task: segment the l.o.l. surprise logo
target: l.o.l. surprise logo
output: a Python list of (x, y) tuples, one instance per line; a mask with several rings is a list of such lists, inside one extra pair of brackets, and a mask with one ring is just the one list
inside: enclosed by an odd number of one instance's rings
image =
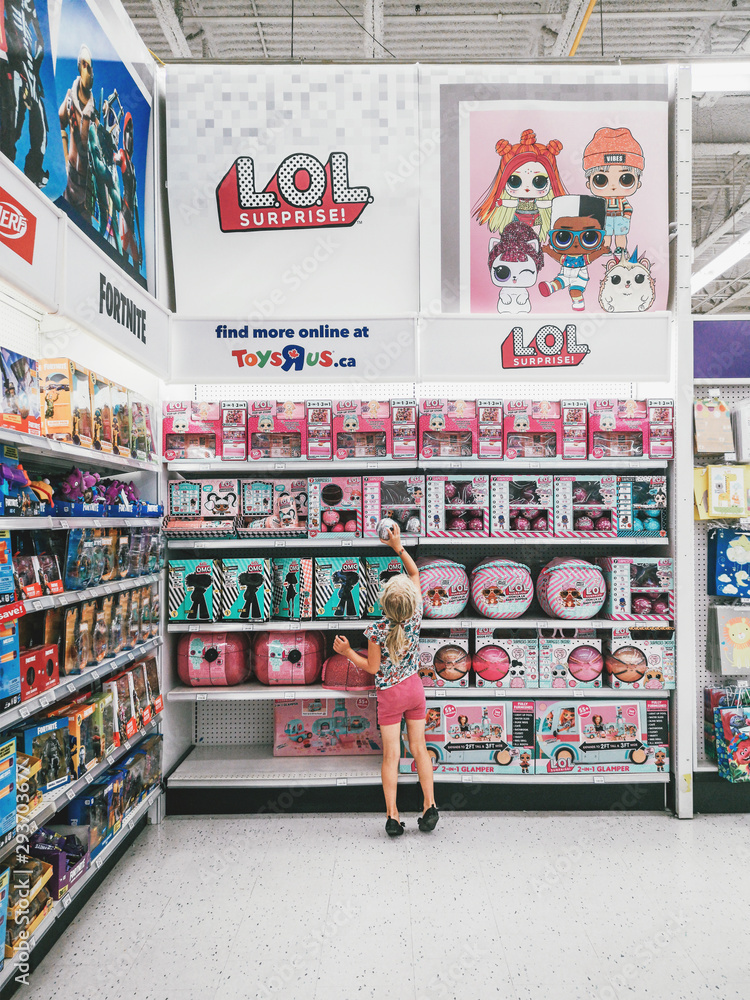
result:
[(0, 242), (6, 245), (29, 264), (33, 264), (36, 226), (36, 217), (0, 186)]
[(566, 324), (564, 331), (552, 324), (544, 324), (535, 331), (521, 326), (514, 327), (502, 343), (501, 355), (503, 369), (516, 369), (525, 367), (576, 366), (591, 352), (587, 344), (577, 343), (577, 332), (575, 324)]
[(373, 198), (367, 186), (350, 187), (348, 158), (346, 153), (333, 151), (325, 165), (310, 153), (295, 153), (285, 158), (262, 191), (256, 191), (255, 162), (250, 156), (238, 157), (218, 186), (216, 192), (220, 227), (223, 232), (234, 232), (344, 227), (353, 226)]

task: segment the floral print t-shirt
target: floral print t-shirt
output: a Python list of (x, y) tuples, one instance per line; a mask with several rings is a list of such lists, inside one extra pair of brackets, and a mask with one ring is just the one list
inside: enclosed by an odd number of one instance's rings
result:
[(423, 610), (421, 602), (412, 617), (403, 624), (407, 645), (398, 664), (394, 664), (388, 652), (386, 640), (391, 627), (388, 618), (383, 618), (369, 626), (364, 633), (366, 638), (375, 641), (381, 648), (381, 666), (375, 677), (375, 686), (381, 690), (393, 686), (406, 679), (418, 671), (419, 663), (418, 657), (420, 632)]

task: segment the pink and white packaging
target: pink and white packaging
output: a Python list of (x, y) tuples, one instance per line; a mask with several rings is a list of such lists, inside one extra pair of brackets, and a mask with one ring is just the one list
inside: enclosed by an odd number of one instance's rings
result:
[(201, 481), (201, 503), (200, 516), (204, 518), (233, 518), (240, 512), (240, 502), (239, 483), (237, 479), (225, 479), (214, 478)]
[(307, 457), (307, 429), (305, 403), (301, 402), (268, 400), (264, 401), (253, 400), (249, 404), (247, 423), (247, 453), (249, 461), (267, 461), (271, 460), (302, 461)]
[(613, 475), (573, 475), (567, 476), (554, 476), (554, 536), (561, 538), (611, 538), (617, 536), (617, 477)]
[(241, 633), (198, 633), (181, 636), (178, 643), (177, 656), (178, 675), (183, 683), (192, 686), (228, 686), (242, 683), (250, 677), (252, 661), (248, 638)]
[(341, 698), (317, 698), (294, 700), (275, 700), (274, 705), (274, 756), (345, 756), (382, 754), (382, 743), (376, 719), (376, 698), (361, 696)]
[(268, 685), (306, 685), (315, 683), (320, 677), (325, 653), (325, 639), (320, 632), (313, 630), (301, 630), (299, 631), (271, 631), (258, 634), (254, 644), (255, 671), (257, 679), (260, 683)]
[(586, 460), (588, 456), (588, 400), (562, 400), (561, 404), (562, 432), (562, 458), (566, 460)]
[(503, 403), (504, 419), (504, 457), (509, 460), (520, 459), (555, 459), (561, 455), (563, 438), (562, 430), (561, 406), (559, 401), (507, 399)]
[(392, 440), (393, 458), (399, 460), (416, 459), (418, 454), (418, 423), (419, 419), (418, 406), (416, 400), (391, 400)]
[(438, 475), (428, 474), (426, 478), (426, 536), (446, 538), (473, 538), (490, 537), (489, 475)]
[(502, 400), (477, 400), (477, 409), (478, 442), (477, 447), (479, 458), (494, 459), (503, 459), (503, 405)]
[(363, 505), (364, 537), (373, 538), (378, 537), (377, 526), (382, 518), (389, 517), (397, 521), (400, 527), (401, 535), (406, 538), (423, 537), (425, 533), (425, 476), (392, 475), (388, 476), (363, 476)]
[(477, 415), (476, 402), (471, 400), (421, 399), (419, 407), (419, 426), (420, 456), (425, 459), (469, 459), (477, 457)]
[(420, 636), (418, 657), (419, 667), (419, 675), (425, 688), (469, 687), (469, 676), (472, 660), (469, 650), (469, 632), (465, 627), (455, 629), (423, 632)]
[(490, 533), (493, 537), (514, 538), (535, 538), (552, 537), (554, 533), (553, 481), (552, 475), (524, 475), (519, 473), (514, 476), (492, 476), (490, 482)]
[[(647, 557), (601, 557), (598, 562), (602, 569), (608, 589), (607, 604), (603, 615), (606, 619), (626, 622), (657, 623), (668, 622), (674, 618), (673, 560), (669, 558)], [(653, 609), (654, 605), (664, 609), (656, 614)], [(644, 569), (649, 571), (648, 576), (642, 574)]]
[(168, 461), (187, 459), (194, 461), (208, 461), (222, 458), (222, 428), (220, 404), (189, 401), (173, 401), (162, 403), (162, 437), (164, 458)]
[(229, 400), (220, 402), (222, 433), (221, 441), (222, 451), (222, 457), (224, 461), (247, 461), (247, 415), (248, 405), (246, 400), (234, 401)]
[(563, 689), (580, 687), (591, 688), (601, 688), (603, 684), (603, 671), (604, 663), (602, 649), (602, 640), (595, 638), (593, 630), (579, 630), (579, 635), (575, 638), (549, 638), (542, 635), (539, 639), (539, 688), (559, 688)]
[(468, 602), (469, 592), (469, 580), (464, 566), (443, 558), (431, 558), (419, 557), (416, 561), (419, 569), (421, 590), (423, 602), (423, 617), (431, 619), (448, 619), (458, 617), (464, 610)]
[(336, 459), (387, 459), (392, 457), (392, 431), (390, 402), (384, 401), (351, 401), (335, 400), (332, 409), (333, 419), (334, 453)]
[(592, 399), (589, 403), (589, 458), (597, 460), (618, 459), (648, 459), (650, 437), (647, 402), (643, 400)]
[(606, 598), (606, 585), (600, 567), (579, 559), (557, 557), (550, 561), (541, 571), (537, 579), (536, 591), (539, 602), (546, 614), (554, 618), (573, 621), (593, 618), (600, 611)]
[[(676, 680), (676, 664), (674, 631), (670, 629), (664, 630), (664, 638), (640, 638), (641, 635), (649, 634), (646, 628), (630, 627), (624, 626), (613, 629), (610, 637), (605, 640), (605, 650), (607, 663), (611, 666), (621, 650), (636, 650), (641, 653), (644, 661), (642, 674), (636, 679), (628, 680), (629, 674), (619, 674), (608, 668), (604, 673), (605, 685), (614, 689), (635, 689), (655, 690), (674, 689)], [(629, 662), (633, 660), (632, 653)]]
[(309, 401), (305, 404), (306, 410), (307, 456), (311, 460), (331, 460), (333, 456), (333, 430), (332, 401)]
[(647, 400), (649, 426), (649, 458), (654, 459), (674, 459), (674, 399), (655, 399), (651, 398)]
[(519, 638), (502, 634), (508, 630), (477, 628), (475, 635), (475, 651), (472, 664), (475, 672), (477, 687), (506, 688), (535, 688), (539, 686), (538, 652), (539, 640), (535, 637)]
[(529, 568), (523, 564), (499, 557), (492, 556), (484, 559), (473, 570), (471, 576), (471, 596), (472, 602), (478, 613), (485, 617), (495, 619), (514, 619), (520, 617), (529, 607), (534, 597), (534, 587)]
[(309, 478), (308, 513), (308, 537), (313, 538), (320, 534), (335, 533), (341, 538), (361, 538), (363, 533), (362, 510), (362, 477), (323, 477)]

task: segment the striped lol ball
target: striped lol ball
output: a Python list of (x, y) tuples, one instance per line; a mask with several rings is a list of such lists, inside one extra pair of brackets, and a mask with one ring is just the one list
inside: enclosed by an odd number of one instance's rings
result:
[(471, 592), (472, 602), (479, 614), (491, 619), (507, 619), (520, 617), (530, 606), (535, 591), (529, 568), (522, 564), (498, 557), (488, 557), (480, 562), (472, 572), (471, 583)]
[(461, 565), (444, 558), (419, 558), (417, 562), (419, 569), (424, 618), (437, 619), (455, 618), (463, 612), (468, 601), (469, 591), (469, 581), (465, 568)]
[(555, 558), (544, 567), (538, 577), (536, 587), (538, 600), (546, 614), (558, 619), (575, 620), (591, 618), (601, 610), (606, 597), (606, 587), (603, 575), (599, 567), (580, 559), (568, 558)]

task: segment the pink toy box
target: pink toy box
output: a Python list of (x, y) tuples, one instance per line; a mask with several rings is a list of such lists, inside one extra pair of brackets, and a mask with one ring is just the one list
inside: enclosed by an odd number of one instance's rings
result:
[(251, 673), (251, 657), (248, 638), (241, 633), (196, 633), (181, 636), (178, 643), (177, 658), (178, 676), (183, 683), (189, 686), (227, 686), (239, 684), (247, 680)]
[(272, 460), (295, 461), (304, 460), (307, 452), (307, 431), (305, 403), (300, 401), (253, 401), (249, 403), (247, 426), (247, 457), (252, 461), (260, 460), (265, 461)]
[(603, 684), (602, 674), (604, 665), (602, 650), (602, 640), (595, 638), (593, 630), (578, 630), (577, 638), (551, 638), (543, 636), (539, 637), (539, 688), (601, 688)]
[(549, 475), (491, 476), (490, 487), (490, 505), (491, 511), (490, 532), (493, 537), (516, 538), (537, 538), (552, 537), (554, 533), (553, 500), (553, 477)]
[(364, 537), (378, 538), (377, 525), (382, 518), (389, 517), (398, 523), (402, 537), (422, 537), (425, 533), (425, 476), (392, 475), (394, 476), (368, 476), (363, 478), (363, 497)]
[(418, 450), (418, 406), (416, 400), (392, 400), (391, 405), (392, 439), (393, 445), (393, 457), (397, 460), (417, 459)]
[(307, 450), (307, 457), (312, 460), (331, 460), (333, 456), (333, 430), (332, 407), (331, 401), (309, 401), (305, 404), (306, 410)]
[(638, 400), (626, 399), (622, 400), (589, 400), (589, 458), (598, 460), (615, 459), (673, 459), (673, 400)]
[(301, 631), (272, 631), (260, 633), (256, 638), (254, 646), (254, 661), (256, 677), (260, 683), (268, 685), (307, 685), (315, 683), (321, 676), (326, 641), (321, 633), (313, 630)]
[(304, 538), (307, 534), (308, 508), (308, 481), (303, 478), (283, 479), (248, 479), (240, 481), (241, 501), (240, 515), (237, 525), (237, 533), (242, 536), (265, 538)]
[(419, 675), (425, 688), (469, 687), (469, 673), (472, 661), (469, 652), (469, 630), (458, 628), (424, 632), (420, 635), (419, 646)]
[(667, 622), (674, 617), (673, 561), (669, 558), (647, 557), (618, 557), (601, 557), (598, 562), (603, 571), (607, 587), (607, 598), (602, 616), (610, 620), (640, 622)]
[(333, 402), (333, 426), (335, 459), (384, 459), (392, 457), (392, 439), (391, 408), (389, 402), (367, 401), (344, 401), (338, 400)]
[(478, 457), (489, 459), (503, 459), (503, 407), (502, 400), (478, 400), (477, 405), (478, 446)]
[(670, 399), (647, 399), (649, 426), (649, 458), (654, 459), (674, 459), (674, 401)]
[(556, 476), (554, 483), (554, 533), (556, 537), (571, 538), (608, 538), (617, 536), (617, 477), (612, 475), (594, 476), (580, 475), (576, 476)]
[[(534, 774), (534, 702), (509, 700), (485, 702), (463, 698), (455, 702), (438, 701), (428, 697), (427, 701), (425, 734), (428, 751), (433, 760), (433, 772), (441, 774)], [(402, 730), (402, 750), (400, 769), (402, 773), (416, 773), (416, 766), (409, 749), (405, 724)]]
[(668, 699), (630, 701), (614, 698), (610, 700), (598, 700), (587, 703), (584, 699), (537, 702), (537, 738), (536, 773), (567, 774), (644, 773), (669, 772), (669, 718)]
[(308, 514), (308, 532), (310, 539), (327, 532), (337, 533), (340, 538), (362, 538), (362, 477), (312, 477), (309, 481)]
[(446, 538), (475, 538), (488, 537), (490, 525), (489, 480), (488, 475), (437, 475), (429, 474), (426, 479), (426, 536)]
[(196, 461), (221, 459), (222, 431), (220, 403), (184, 401), (180, 402), (164, 402), (162, 409), (163, 456), (168, 461), (186, 459)]
[(477, 418), (475, 401), (438, 399), (421, 399), (419, 410), (419, 422), (420, 456), (424, 459), (469, 459), (477, 457)]
[(605, 683), (613, 689), (639, 689), (652, 690), (673, 689), (675, 685), (675, 650), (674, 631), (670, 629), (628, 627), (614, 628), (611, 635), (605, 641)]
[(224, 461), (247, 461), (247, 414), (248, 406), (247, 401), (230, 401), (221, 401), (221, 443), (222, 457)]
[(618, 537), (662, 538), (667, 536), (668, 526), (667, 493), (667, 481), (664, 475), (646, 476), (617, 476), (617, 529)]
[(476, 674), (476, 687), (507, 688), (537, 688), (539, 684), (539, 640), (533, 630), (516, 630), (481, 628), (476, 630), (475, 649), (472, 665)]
[(559, 401), (510, 399), (504, 401), (504, 454), (506, 459), (554, 459), (561, 455), (562, 448), (562, 430), (561, 407)]
[(237, 479), (207, 479), (203, 480), (172, 480), (169, 484), (169, 494), (168, 515), (164, 523), (164, 533), (169, 537), (229, 537), (234, 534), (235, 522), (239, 509), (239, 487)]
[(376, 718), (376, 699), (364, 696), (352, 698), (319, 698), (295, 700), (276, 700), (274, 704), (274, 756), (349, 756), (382, 754), (382, 744)]
[(562, 400), (561, 404), (562, 432), (562, 458), (566, 460), (586, 460), (588, 453), (588, 402), (584, 400)]

